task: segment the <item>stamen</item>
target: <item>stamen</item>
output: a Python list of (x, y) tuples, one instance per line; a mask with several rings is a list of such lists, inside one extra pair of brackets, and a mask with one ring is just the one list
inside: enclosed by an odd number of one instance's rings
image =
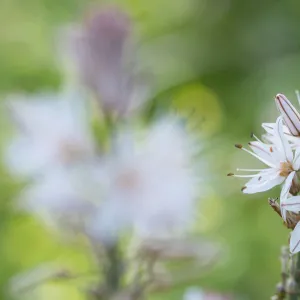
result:
[(246, 169), (238, 168), (235, 170), (239, 171), (252, 172), (259, 172), (264, 170), (266, 169)]
[(258, 142), (263, 143), (252, 131), (251, 136), (251, 138), (255, 138)]
[(240, 178), (251, 178), (259, 176), (259, 174), (244, 175), (238, 175), (231, 173), (227, 174), (227, 176), (230, 176)]
[(235, 144), (235, 147), (239, 149), (242, 149), (244, 147), (240, 144)]
[(248, 187), (245, 186), (244, 185), (241, 189), (241, 191), (243, 191)]

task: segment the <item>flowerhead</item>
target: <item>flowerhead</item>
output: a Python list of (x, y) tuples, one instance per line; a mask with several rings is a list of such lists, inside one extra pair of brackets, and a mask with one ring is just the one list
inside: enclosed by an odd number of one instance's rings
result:
[[(196, 195), (195, 185), (196, 177), (192, 169), (192, 160), (191, 145), (187, 134), (176, 120), (165, 120), (155, 123), (152, 127), (141, 132), (137, 132), (131, 128), (118, 134), (115, 138), (113, 151), (107, 158), (102, 168), (107, 176), (104, 186), (104, 198), (103, 209), (93, 227), (95, 233), (105, 234), (102, 230), (106, 227), (117, 235), (119, 228), (133, 228), (138, 235), (143, 237), (156, 236), (162, 236), (177, 233), (185, 229), (192, 218)], [(110, 212), (114, 217), (109, 217)]]
[(297, 176), (296, 173), (300, 167), (300, 154), (299, 150), (295, 151), (292, 150), (291, 146), (285, 136), (283, 130), (283, 121), (281, 116), (277, 120), (274, 130), (274, 144), (266, 144), (259, 140), (248, 143), (251, 151), (238, 144), (236, 147), (247, 152), (268, 166), (264, 169), (239, 169), (239, 170), (252, 173), (254, 174), (239, 175), (227, 174), (232, 176), (239, 177), (251, 178), (242, 189), (244, 193), (253, 193), (266, 191), (277, 185), (284, 183), (284, 189), (286, 184), (289, 191), (291, 187), (296, 192), (300, 187), (292, 182), (285, 180), (292, 174), (293, 179)]
[(14, 173), (27, 176), (36, 175), (44, 172), (56, 165), (65, 165), (80, 161), (91, 159), (95, 153), (95, 145), (90, 131), (87, 110), (84, 102), (78, 94), (69, 91), (60, 95), (50, 94), (42, 94), (32, 97), (20, 96), (12, 99), (8, 102), (10, 114), (17, 128), (17, 134), (10, 142), (6, 151), (5, 161), (11, 171)]

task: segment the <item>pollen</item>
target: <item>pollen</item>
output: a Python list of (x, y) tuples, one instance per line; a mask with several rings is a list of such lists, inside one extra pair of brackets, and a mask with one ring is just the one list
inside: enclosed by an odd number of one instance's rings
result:
[(244, 147), (240, 144), (235, 144), (235, 147), (239, 149), (242, 149)]
[(290, 173), (294, 171), (292, 164), (289, 162), (281, 162), (280, 165), (280, 171), (279, 175), (285, 177), (287, 177)]

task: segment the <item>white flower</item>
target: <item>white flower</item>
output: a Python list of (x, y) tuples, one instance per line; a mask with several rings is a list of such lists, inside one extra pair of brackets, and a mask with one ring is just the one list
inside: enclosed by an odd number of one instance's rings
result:
[(184, 300), (205, 300), (206, 296), (205, 297), (205, 292), (201, 289), (197, 287), (190, 287), (188, 288), (187, 288), (184, 294), (183, 299)]
[(108, 227), (112, 233), (117, 234), (120, 228), (133, 226), (137, 234), (143, 237), (153, 235), (157, 237), (177, 233), (183, 230), (188, 225), (193, 213), (195, 197), (195, 176), (191, 169), (191, 145), (185, 131), (174, 121), (167, 120), (158, 123), (138, 137), (131, 131), (121, 133), (115, 142), (115, 151), (109, 156), (103, 169), (107, 177), (104, 190), (104, 209), (100, 212), (98, 220), (94, 223), (93, 228), (95, 234), (100, 231), (100, 235), (106, 233), (101, 231)]
[(100, 184), (102, 179), (97, 169), (99, 165), (95, 162), (89, 164), (85, 163), (74, 166), (61, 167), (54, 168), (50, 170), (45, 174), (36, 178), (34, 182), (21, 191), (18, 201), (20, 208), (34, 214), (50, 227), (56, 230), (68, 232), (73, 231), (83, 231), (87, 224), (93, 216), (100, 205), (101, 201), (101, 186)]
[(72, 92), (68, 92), (60, 95), (48, 94), (42, 94), (32, 97), (19, 96), (12, 99), (9, 103), (10, 112), (18, 128), (18, 134), (16, 138), (11, 141), (5, 154), (5, 160), (10, 170), (14, 173), (22, 175), (35, 175), (55, 165), (67, 164), (75, 161), (79, 161), (89, 159), (94, 153), (94, 145), (89, 126), (87, 112), (83, 102), (78, 93)]
[(248, 175), (240, 175), (228, 174), (229, 176), (242, 177), (248, 177), (252, 178), (242, 189), (244, 193), (253, 193), (262, 192), (270, 189), (275, 186), (285, 182), (283, 189), (290, 190), (293, 181), (286, 181), (286, 178), (291, 174), (296, 175), (295, 171), (298, 171), (300, 166), (300, 151), (298, 148), (294, 154), (283, 132), (282, 116), (276, 120), (276, 125), (274, 129), (274, 145), (269, 145), (264, 143), (259, 140), (248, 143), (252, 151), (246, 149), (241, 145), (236, 145), (237, 148), (244, 150), (264, 163), (269, 167), (265, 169), (237, 169), (239, 170), (249, 172), (257, 172), (259, 173)]

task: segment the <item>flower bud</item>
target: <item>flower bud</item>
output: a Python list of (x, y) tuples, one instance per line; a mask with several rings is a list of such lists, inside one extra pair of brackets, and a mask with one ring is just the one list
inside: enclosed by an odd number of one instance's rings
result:
[(75, 70), (83, 84), (92, 92), (105, 113), (120, 116), (127, 115), (144, 103), (148, 94), (148, 86), (137, 70), (137, 58), (135, 55), (135, 48), (132, 36), (132, 24), (128, 15), (120, 9), (111, 6), (100, 8), (96, 7), (87, 15), (83, 26), (78, 26), (72, 30), (68, 30), (64, 36), (63, 46), (76, 65)]
[(296, 109), (295, 108), (287, 98), (282, 94), (277, 94), (275, 98), (275, 101), (277, 108), (282, 116), (286, 125), (293, 136), (300, 136), (300, 116)]

